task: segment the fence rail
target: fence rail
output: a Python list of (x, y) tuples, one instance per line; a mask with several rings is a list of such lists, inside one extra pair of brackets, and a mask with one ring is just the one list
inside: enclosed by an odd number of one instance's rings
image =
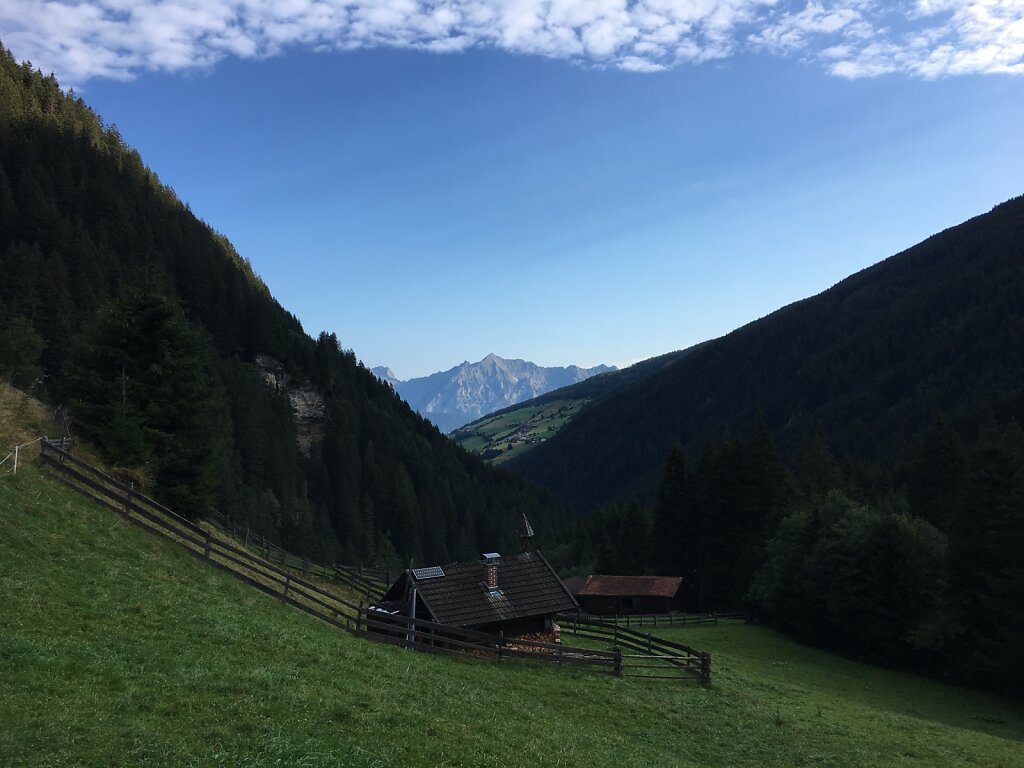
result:
[[(41, 443), (41, 463), (54, 470), (57, 478), (95, 503), (118, 514), (132, 524), (180, 546), (194, 556), (265, 593), (352, 634), (380, 642), (432, 653), (477, 657), (499, 662), (509, 657), (609, 671), (616, 676), (661, 679), (697, 679), (706, 684), (710, 681), (710, 655), (689, 647), (612, 624), (585, 621), (574, 615), (563, 617), (563, 637), (568, 630), (580, 638), (613, 645), (611, 650), (579, 647), (483, 633), (370, 609), (362, 603), (357, 605), (310, 582), (289, 570), (300, 559), (308, 574), (316, 572), (308, 560), (298, 558), (275, 546), (272, 551), (267, 540), (250, 541), (251, 530), (242, 543), (226, 537), (230, 530), (216, 531), (201, 527), (127, 485), (61, 449), (57, 443), (43, 439)], [(256, 556), (247, 547), (259, 543), (267, 553), (282, 553), (278, 562)]]
[(651, 627), (656, 628), (710, 624), (716, 624), (722, 621), (746, 620), (746, 613), (742, 612), (671, 613), (667, 614), (635, 614), (595, 615), (582, 613), (575, 614), (575, 621), (579, 623), (595, 623), (601, 625), (616, 625), (629, 628), (634, 627)]
[(279, 564), (283, 567), (302, 571), (341, 583), (365, 597), (366, 602), (382, 597), (390, 585), (389, 573), (385, 569), (360, 566), (336, 565), (325, 565), (289, 552), (260, 534), (247, 527), (240, 526), (229, 517), (219, 512), (213, 511), (206, 519), (209, 523), (262, 554), (264, 559)]
[(505, 659), (516, 658), (549, 663), (604, 669), (617, 676), (623, 675), (623, 656), (620, 649), (605, 650), (571, 646), (561, 643), (554, 643), (488, 634), (472, 630), (434, 623), (429, 621), (364, 609), (360, 615), (360, 634), (379, 641), (433, 653), (469, 655), (500, 662)]
[(564, 614), (559, 616), (563, 636), (570, 633), (574, 636), (612, 644), (613, 646), (635, 652), (623, 656), (624, 676), (675, 679), (682, 677), (695, 676), (704, 684), (710, 683), (711, 654), (685, 645), (613, 623), (597, 621), (594, 617), (577, 614)]
[(131, 487), (63, 451), (50, 442), (43, 441), (41, 451), (43, 465), (56, 469), (58, 478), (94, 502), (120, 515), (133, 524), (181, 546), (195, 556), (262, 591), (331, 623), (347, 629), (353, 629), (360, 606), (331, 593), (276, 564), (255, 556), (251, 552), (179, 515)]

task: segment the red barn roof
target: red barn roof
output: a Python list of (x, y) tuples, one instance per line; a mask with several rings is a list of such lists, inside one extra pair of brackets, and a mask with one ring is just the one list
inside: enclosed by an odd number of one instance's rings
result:
[(615, 597), (644, 596), (673, 598), (683, 584), (683, 577), (649, 576), (624, 576), (592, 575), (587, 577), (577, 593), (578, 596)]

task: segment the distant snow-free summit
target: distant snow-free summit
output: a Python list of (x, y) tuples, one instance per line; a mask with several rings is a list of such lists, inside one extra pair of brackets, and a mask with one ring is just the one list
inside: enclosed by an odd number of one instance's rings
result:
[(573, 365), (566, 367), (543, 367), (521, 359), (506, 360), (494, 354), (490, 354), (477, 363), (465, 362), (448, 370), (423, 377), (400, 381), (389, 368), (381, 366), (371, 369), (379, 378), (392, 384), (398, 394), (406, 400), (414, 409), (437, 425), (445, 433), (488, 414), (558, 388), (579, 382), (598, 374), (617, 370), (614, 366), (600, 365), (590, 368), (583, 368)]

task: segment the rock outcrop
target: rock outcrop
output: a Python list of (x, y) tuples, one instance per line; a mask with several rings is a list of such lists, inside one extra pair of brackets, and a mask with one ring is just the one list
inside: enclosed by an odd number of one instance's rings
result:
[(326, 417), (326, 409), (324, 399), (318, 390), (310, 384), (297, 385), (293, 383), (281, 363), (271, 356), (261, 354), (256, 356), (256, 364), (261, 373), (265, 385), (272, 390), (287, 397), (292, 410), (296, 425), (297, 441), (300, 452), (308, 459), (313, 444), (323, 439)]

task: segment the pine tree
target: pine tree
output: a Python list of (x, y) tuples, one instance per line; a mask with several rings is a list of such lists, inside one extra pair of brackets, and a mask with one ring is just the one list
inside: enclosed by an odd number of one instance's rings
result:
[(224, 430), (222, 396), (210, 358), (208, 340), (188, 323), (179, 305), (152, 290), (130, 290), (104, 307), (77, 339), (67, 385), (74, 415), (84, 435), (96, 441), (110, 462), (130, 464), (149, 463), (158, 494), (170, 506), (185, 515), (196, 516), (213, 506)]
[(677, 443), (671, 450), (662, 475), (662, 481), (653, 515), (652, 563), (656, 572), (665, 575), (681, 575), (696, 564), (692, 562), (693, 550), (689, 540), (693, 534), (693, 524), (690, 518), (693, 512), (692, 477), (686, 455)]
[(925, 436), (908, 472), (907, 487), (907, 499), (911, 513), (918, 517), (927, 520), (944, 530), (954, 515), (962, 494), (965, 479), (966, 463), (962, 442), (957, 434), (943, 418), (935, 421)]

